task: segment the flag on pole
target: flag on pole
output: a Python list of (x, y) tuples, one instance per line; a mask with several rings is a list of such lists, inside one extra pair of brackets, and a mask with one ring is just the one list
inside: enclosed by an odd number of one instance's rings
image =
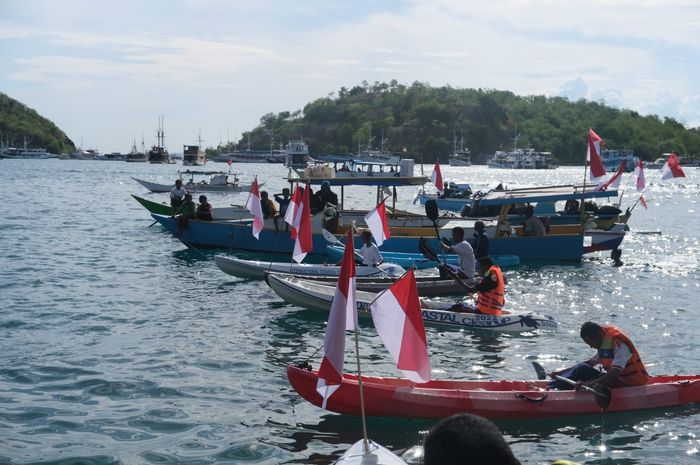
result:
[(685, 177), (685, 175), (674, 150), (671, 154), (666, 162), (661, 169), (661, 180), (665, 180), (670, 178)]
[(641, 194), (639, 200), (642, 206), (646, 209), (648, 209), (648, 206), (646, 201), (643, 195), (644, 194)]
[(246, 204), (246, 208), (253, 216), (252, 234), (259, 240), (259, 234), (262, 230), (264, 226), (264, 222), (257, 179), (257, 176), (255, 176)]
[(412, 268), (405, 275), (375, 299), (370, 306), (371, 315), (378, 334), (399, 368), (408, 379), (417, 383), (423, 383), (429, 381), (431, 376), (431, 371), (427, 348), (427, 344), (414, 273)]
[(440, 166), (438, 159), (434, 166), (433, 171), (431, 175), (431, 180), (436, 187), (439, 193), (441, 194), (444, 192), (443, 183)]
[(230, 167), (232, 165), (233, 161), (232, 159), (228, 159), (227, 162), (228, 166)]
[(368, 226), (376, 242), (377, 246), (381, 246), (385, 240), (390, 239), (390, 233), (386, 216), (385, 200), (382, 200), (379, 204), (364, 217), (365, 222)]
[(297, 210), (302, 203), (302, 198), (301, 189), (298, 182), (296, 183), (294, 191), (292, 197), (288, 206), (284, 217), (285, 221), (289, 226), (289, 230), (291, 239), (296, 239), (297, 233), (297, 228), (298, 224), (295, 224), (295, 219)]
[(352, 228), (349, 228), (339, 277), (331, 307), (324, 342), (325, 354), (318, 372), (317, 391), (323, 398), (322, 408), (326, 408), (328, 398), (340, 387), (342, 380), (345, 350), (345, 330), (356, 330), (357, 325), (356, 293), (354, 247), (352, 235)]
[(626, 160), (623, 159), (620, 164), (617, 171), (614, 174), (608, 181), (600, 183), (595, 189), (595, 191), (604, 191), (608, 188), (615, 189), (619, 188), (620, 182), (623, 174), (625, 170)]
[(590, 179), (596, 179), (605, 175), (606, 171), (600, 155), (602, 146), (604, 148), (604, 142), (593, 130), (589, 128), (588, 137), (587, 162), (589, 163), (590, 169)]
[(298, 264), (304, 259), (308, 252), (313, 251), (313, 243), (310, 210), (310, 185), (308, 180), (302, 199), (301, 205), (297, 205), (294, 220), (294, 227), (296, 231), (295, 238), (295, 243), (293, 253), (293, 258)]
[(635, 167), (634, 171), (634, 175), (636, 178), (636, 190), (639, 192), (644, 191), (645, 187), (646, 187), (644, 171), (644, 164), (642, 159), (639, 159)]

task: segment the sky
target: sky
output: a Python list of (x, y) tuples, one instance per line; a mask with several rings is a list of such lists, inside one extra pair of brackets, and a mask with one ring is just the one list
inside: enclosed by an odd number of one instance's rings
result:
[(205, 147), (240, 138), (242, 133), (255, 127), (265, 113), (301, 110), (310, 101), (368, 81), (411, 83), (419, 81), (435, 86), (508, 90), (520, 95), (565, 96), (572, 100), (584, 98), (639, 112), (674, 118), (689, 127), (700, 127), (700, 0), (355, 0), (346, 2), (330, 0), (118, 0), (0, 0), (0, 90), (52, 120), (78, 145), (106, 152), (129, 152), (133, 139), (154, 145), (159, 116), (163, 114), (166, 145), (171, 152), (182, 152), (182, 144), (196, 144), (200, 133)]

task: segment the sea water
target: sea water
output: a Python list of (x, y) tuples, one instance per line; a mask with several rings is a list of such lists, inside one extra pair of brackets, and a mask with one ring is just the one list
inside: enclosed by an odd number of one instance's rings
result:
[[(182, 166), (86, 161), (36, 160), (0, 160), (0, 257), (0, 464), (90, 464), (329, 463), (362, 435), (359, 418), (326, 412), (304, 401), (288, 386), (285, 365), (306, 360), (318, 367), (327, 315), (286, 304), (261, 281), (247, 281), (226, 275), (215, 266), (212, 252), (188, 249), (157, 225), (130, 193), (167, 203), (167, 194), (148, 194), (132, 177), (172, 184)], [(619, 325), (636, 343), (651, 374), (700, 373), (699, 311), (700, 170), (688, 167), (685, 178), (662, 183), (648, 171), (647, 210), (638, 204), (629, 222), (632, 230), (623, 241), (623, 267), (613, 267), (606, 253), (592, 254), (576, 265), (528, 265), (508, 271), (507, 307), (551, 313), (561, 325), (557, 334), (499, 335), (426, 328), (434, 379), (533, 379), (532, 359), (553, 370), (593, 355), (577, 335), (582, 322), (588, 320)], [(563, 457), (591, 464), (687, 464), (700, 462), (700, 407), (693, 407), (537, 421), (498, 422), (517, 457), (525, 464), (544, 464)], [(474, 190), (485, 190), (500, 182), (512, 187), (583, 182), (582, 167), (546, 171), (499, 170), (476, 166), (459, 168), (442, 167), (445, 180), (467, 180)], [(367, 422), (370, 437), (397, 452), (420, 443), (435, 421), (373, 418)], [(399, 375), (369, 322), (361, 328), (360, 347), (364, 373), (387, 376)], [(286, 169), (278, 165), (233, 165), (244, 183), (256, 174), (271, 194), (286, 186)], [(371, 188), (345, 188), (346, 206), (368, 208), (377, 196)], [(418, 187), (398, 188), (398, 207), (420, 212), (422, 207), (411, 203)], [(245, 203), (246, 194), (208, 195), (214, 207)], [(639, 196), (629, 187), (622, 200), (623, 209)], [(228, 165), (209, 163), (205, 169), (228, 170)]]

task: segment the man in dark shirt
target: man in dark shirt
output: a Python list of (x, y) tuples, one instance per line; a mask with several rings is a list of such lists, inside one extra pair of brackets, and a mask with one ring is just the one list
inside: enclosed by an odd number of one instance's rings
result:
[(476, 221), (474, 225), (474, 238), (472, 242), (472, 246), (474, 253), (476, 260), (489, 255), (489, 240), (485, 232), (485, 224), (481, 221)]
[(285, 216), (288, 206), (291, 201), (290, 192), (289, 188), (283, 188), (282, 193), (280, 194), (274, 194), (274, 199), (279, 205), (279, 215), (283, 217)]
[(325, 209), (326, 204), (330, 203), (336, 207), (338, 207), (338, 195), (331, 191), (331, 190), (329, 181), (323, 181), (321, 185), (320, 190), (315, 194), (316, 202), (312, 202), (312, 208), (314, 205), (317, 209), (317, 212)]

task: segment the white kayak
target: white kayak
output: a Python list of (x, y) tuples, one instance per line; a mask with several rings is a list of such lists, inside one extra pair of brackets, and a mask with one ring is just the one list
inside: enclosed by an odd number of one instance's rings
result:
[[(340, 272), (340, 266), (323, 264), (302, 264), (283, 262), (275, 262), (251, 260), (245, 260), (230, 256), (218, 254), (215, 258), (215, 262), (222, 271), (233, 276), (250, 279), (263, 279), (266, 272), (270, 272), (308, 276), (327, 276), (338, 277)], [(356, 276), (361, 277), (401, 276), (406, 271), (399, 266), (391, 264), (383, 264), (379, 267), (363, 266), (356, 266)]]
[[(505, 312), (501, 315), (497, 316), (450, 310), (461, 305), (422, 299), (422, 316), (426, 325), (446, 327), (457, 329), (469, 329), (490, 330), (502, 332), (521, 332), (537, 330), (556, 330), (558, 326), (557, 322), (550, 316), (533, 312)], [(269, 286), (284, 300), (294, 305), (317, 310), (329, 311), (335, 291), (335, 286), (328, 286), (292, 276), (272, 273), (268, 273), (265, 278)], [(356, 291), (358, 316), (369, 317), (369, 306), (378, 294), (368, 292)]]
[(402, 459), (387, 449), (371, 440), (368, 440), (368, 451), (365, 451), (364, 440), (360, 440), (355, 443), (349, 448), (345, 452), (340, 458), (333, 463), (333, 465), (370, 465), (408, 465)]

